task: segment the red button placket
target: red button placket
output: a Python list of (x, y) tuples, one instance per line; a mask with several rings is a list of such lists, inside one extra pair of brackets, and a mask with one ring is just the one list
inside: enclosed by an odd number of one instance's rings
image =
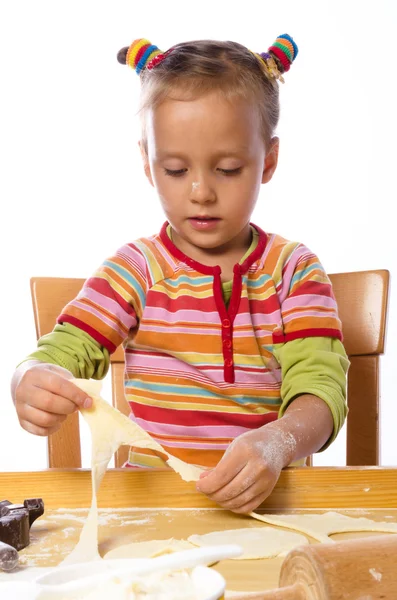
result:
[(223, 348), (224, 368), (224, 377), (226, 382), (233, 383), (234, 381), (234, 367), (233, 354), (232, 331), (232, 324), (229, 318), (222, 318), (222, 344)]
[(224, 366), (224, 380), (228, 383), (234, 383), (235, 378), (234, 373), (233, 348), (233, 322), (235, 315), (231, 313), (226, 307), (224, 302), (222, 290), (221, 274), (221, 270), (219, 266), (214, 267), (214, 297), (220, 318), (222, 342), (222, 347)]
[(222, 290), (221, 271), (219, 267), (214, 267), (214, 295), (221, 322), (222, 349), (224, 364), (224, 380), (228, 383), (235, 383), (235, 374), (233, 354), (233, 325), (238, 309), (241, 297), (242, 281), (240, 265), (235, 265), (231, 298), (227, 309), (224, 302)]

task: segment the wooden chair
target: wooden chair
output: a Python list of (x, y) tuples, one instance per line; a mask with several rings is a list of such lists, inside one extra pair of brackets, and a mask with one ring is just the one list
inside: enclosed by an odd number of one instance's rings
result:
[[(384, 351), (389, 281), (389, 272), (385, 270), (377, 270), (336, 274), (330, 275), (343, 326), (344, 343), (351, 362), (348, 380), (348, 397), (349, 413), (347, 421), (347, 465), (379, 465), (379, 357)], [(31, 290), (37, 337), (41, 336), (52, 331), (57, 318), (65, 305), (77, 295), (84, 283), (84, 279), (35, 277), (31, 279)], [(78, 413), (74, 413), (66, 420), (59, 431), (48, 438), (49, 466), (59, 468), (81, 468), (81, 462)], [(124, 359), (123, 350), (120, 346), (111, 357), (112, 396), (113, 404), (124, 414), (129, 415), (129, 407), (125, 399), (123, 385)], [(128, 447), (121, 447), (115, 457), (115, 466), (120, 467), (125, 462), (128, 452)]]

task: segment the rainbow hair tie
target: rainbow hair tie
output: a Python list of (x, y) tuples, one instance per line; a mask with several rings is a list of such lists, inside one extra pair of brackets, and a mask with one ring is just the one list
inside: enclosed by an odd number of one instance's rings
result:
[(298, 53), (298, 48), (292, 37), (287, 34), (283, 34), (278, 37), (272, 46), (268, 50), (269, 53), (273, 53), (279, 60), (283, 67), (285, 72), (289, 70), (292, 63), (295, 59)]
[(264, 64), (269, 78), (277, 79), (283, 83), (285, 83), (281, 73), (287, 72), (298, 54), (298, 46), (290, 35), (286, 34), (281, 34), (276, 40), (273, 45), (269, 47), (268, 51), (260, 54), (256, 54)]
[(143, 69), (151, 69), (159, 64), (166, 56), (170, 51), (164, 53), (156, 46), (152, 44), (149, 40), (142, 38), (134, 40), (128, 49), (126, 56), (126, 64), (135, 70), (138, 75), (142, 72)]

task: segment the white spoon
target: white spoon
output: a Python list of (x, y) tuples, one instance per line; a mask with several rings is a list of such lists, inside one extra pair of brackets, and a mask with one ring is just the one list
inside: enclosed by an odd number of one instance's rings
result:
[(64, 597), (68, 594), (79, 593), (89, 590), (115, 577), (132, 576), (140, 576), (163, 570), (182, 569), (189, 569), (199, 565), (206, 565), (215, 563), (222, 559), (233, 558), (242, 554), (242, 547), (235, 545), (225, 545), (187, 550), (140, 561), (134, 560), (127, 560), (97, 561), (91, 563), (62, 567), (39, 577), (35, 580), (36, 588), (40, 593), (39, 598), (44, 598), (49, 594), (52, 599)]

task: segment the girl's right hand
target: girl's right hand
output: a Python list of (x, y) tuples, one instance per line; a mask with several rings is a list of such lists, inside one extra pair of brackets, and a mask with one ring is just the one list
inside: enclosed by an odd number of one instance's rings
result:
[(28, 432), (41, 436), (47, 436), (57, 431), (67, 416), (81, 407), (90, 408), (92, 404), (92, 399), (69, 380), (74, 377), (69, 371), (59, 366), (38, 361), (28, 361), (21, 364), (15, 372), (11, 384), (12, 395), (21, 426)]

